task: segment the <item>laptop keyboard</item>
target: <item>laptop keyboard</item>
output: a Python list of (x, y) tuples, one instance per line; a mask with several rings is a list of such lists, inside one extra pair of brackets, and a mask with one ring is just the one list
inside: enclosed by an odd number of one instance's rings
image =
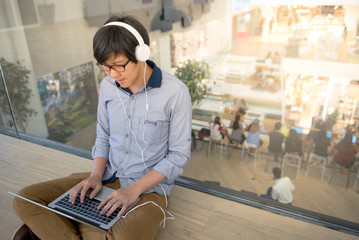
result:
[(68, 194), (59, 201), (55, 203), (55, 205), (64, 209), (65, 209), (74, 214), (77, 214), (83, 217), (86, 217), (92, 220), (99, 222), (103, 224), (107, 224), (111, 222), (117, 215), (121, 209), (122, 208), (117, 208), (112, 214), (111, 216), (107, 217), (105, 214), (103, 215), (100, 214), (100, 210), (97, 209), (98, 205), (99, 205), (100, 201), (96, 199), (91, 199), (87, 196), (85, 196), (84, 202), (80, 204), (80, 197), (78, 196), (74, 204), (69, 203), (69, 194)]

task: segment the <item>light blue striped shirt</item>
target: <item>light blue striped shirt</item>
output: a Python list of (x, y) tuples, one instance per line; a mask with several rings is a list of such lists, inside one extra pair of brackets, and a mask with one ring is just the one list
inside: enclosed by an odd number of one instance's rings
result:
[[(154, 169), (167, 177), (161, 184), (168, 196), (175, 179), (183, 174), (183, 168), (188, 162), (190, 158), (192, 108), (190, 95), (187, 86), (174, 76), (161, 70), (151, 61), (146, 62), (154, 70), (147, 84), (148, 106), (147, 118), (145, 120), (146, 110), (146, 96), (144, 87), (132, 95), (127, 89), (121, 88), (115, 80), (108, 76), (102, 80), (98, 106), (97, 121), (97, 134), (95, 144), (92, 150), (92, 158), (103, 157), (109, 160), (102, 180), (108, 179), (116, 173), (116, 177), (120, 179), (121, 187), (127, 187), (147, 173), (141, 155), (141, 149), (137, 146), (136, 141), (144, 152), (144, 162), (149, 171)], [(162, 194), (164, 193), (158, 185), (145, 192), (155, 192)], [(130, 131), (130, 125), (135, 135)], [(129, 118), (125, 116), (125, 111)], [(145, 150), (146, 142), (148, 146)]]

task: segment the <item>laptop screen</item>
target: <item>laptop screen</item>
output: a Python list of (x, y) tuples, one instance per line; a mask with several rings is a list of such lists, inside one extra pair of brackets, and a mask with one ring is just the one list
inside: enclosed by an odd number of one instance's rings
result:
[(332, 138), (332, 131), (327, 131), (326, 134), (327, 138)]
[[(352, 143), (356, 143), (357, 141), (357, 136), (353, 135), (355, 136), (352, 136)], [(345, 137), (345, 134), (344, 133), (342, 139), (346, 138)]]
[(298, 134), (302, 134), (303, 133), (303, 129), (301, 127), (293, 126), (290, 128), (296, 130)]

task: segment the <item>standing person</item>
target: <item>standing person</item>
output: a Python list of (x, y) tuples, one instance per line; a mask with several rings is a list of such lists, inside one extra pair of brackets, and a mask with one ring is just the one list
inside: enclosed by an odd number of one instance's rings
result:
[(275, 182), (276, 183), (272, 186), (274, 187), (269, 187), (266, 194), (262, 194), (261, 197), (272, 199), (278, 201), (278, 202), (291, 205), (293, 201), (293, 197), (292, 193), (295, 189), (295, 188), (289, 177), (281, 177), (281, 169), (275, 166), (272, 170), (274, 176)]
[(238, 144), (242, 144), (245, 137), (243, 133), (244, 131), (243, 125), (240, 122), (240, 115), (236, 115), (235, 118), (236, 119), (232, 122), (231, 123), (232, 132), (230, 137), (231, 141), (235, 143), (235, 147), (239, 146), (238, 145)]
[(255, 88), (257, 89), (261, 89), (263, 80), (263, 76), (262, 69), (261, 67), (258, 67), (255, 72), (253, 76), (255, 81), (256, 81), (256, 85)]
[(268, 148), (269, 152), (273, 153), (275, 161), (278, 161), (278, 157), (280, 153), (281, 154), (283, 150), (282, 148), (282, 144), (284, 140), (284, 136), (280, 131), (282, 125), (281, 122), (276, 122), (278, 123), (275, 123), (274, 129), (273, 131), (269, 133), (269, 143)]
[(352, 143), (352, 135), (350, 131), (347, 131), (345, 135), (344, 139), (334, 146), (334, 147), (337, 151), (335, 155), (334, 154), (334, 159), (340, 166), (341, 164), (341, 169), (342, 173), (348, 175), (349, 171), (347, 170), (354, 164), (355, 160), (355, 154), (357, 153), (357, 149), (355, 145), (355, 144)]
[(248, 109), (248, 105), (246, 101), (244, 101), (246, 100), (242, 98), (240, 101), (239, 108), (239, 110), (241, 114), (245, 114)]
[(67, 177), (26, 187), (19, 194), (42, 204), (47, 204), (75, 185), (70, 194), (72, 204), (79, 195), (82, 202), (88, 189), (93, 189), (90, 198), (95, 196), (104, 185), (116, 190), (106, 197), (99, 205), (102, 215), (108, 210), (107, 215), (111, 214), (118, 206), (123, 205), (118, 217), (138, 198), (141, 198), (134, 210), (120, 220), (107, 231), (100, 230), (81, 223), (75, 223), (68, 219), (26, 202), (18, 198), (14, 198), (14, 209), (27, 226), (41, 239), (154, 239), (167, 207), (167, 200), (176, 178), (182, 174), (183, 168), (190, 158), (191, 140), (191, 101), (188, 89), (184, 83), (170, 74), (159, 69), (154, 62), (147, 60), (149, 56), (149, 36), (143, 25), (134, 18), (127, 16), (122, 17), (114, 16), (107, 20), (105, 25), (96, 32), (93, 41), (94, 56), (100, 69), (108, 75), (102, 80), (97, 113), (97, 134), (95, 144), (92, 150), (93, 168), (91, 173), (73, 174)]

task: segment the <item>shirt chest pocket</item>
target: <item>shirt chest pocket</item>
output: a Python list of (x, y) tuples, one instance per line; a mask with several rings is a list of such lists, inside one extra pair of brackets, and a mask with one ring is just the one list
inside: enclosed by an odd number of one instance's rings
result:
[(166, 121), (158, 120), (154, 120), (141, 118), (139, 121), (138, 128), (139, 132), (138, 136), (140, 136), (141, 140), (144, 135), (144, 139), (148, 145), (158, 144), (160, 142), (169, 140), (168, 139), (169, 127), (169, 123)]

